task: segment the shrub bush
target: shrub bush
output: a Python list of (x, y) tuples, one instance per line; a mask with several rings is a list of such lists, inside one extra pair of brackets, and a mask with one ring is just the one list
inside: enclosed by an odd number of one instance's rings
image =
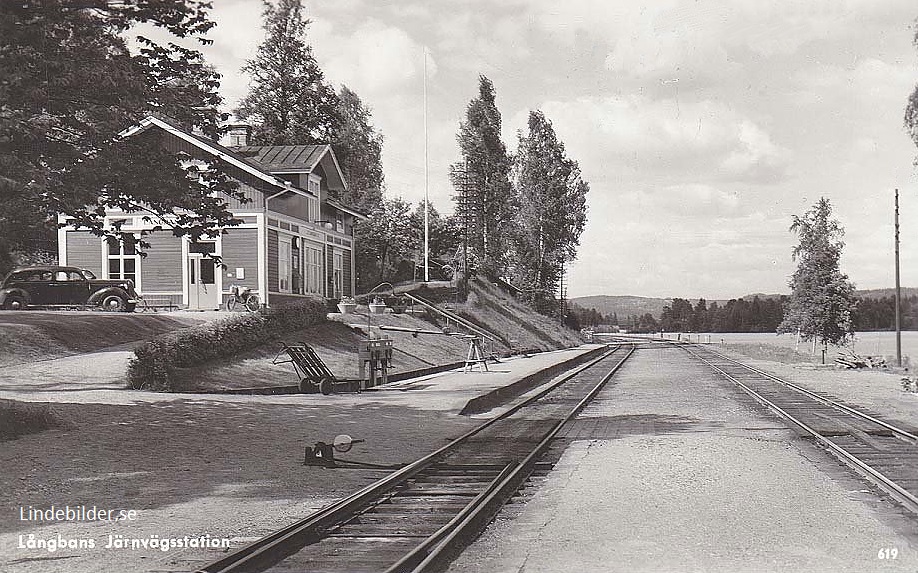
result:
[(326, 320), (326, 305), (323, 299), (315, 297), (293, 305), (267, 309), (252, 313), (234, 315), (222, 320), (195, 326), (159, 336), (137, 347), (128, 367), (128, 380), (131, 388), (164, 391), (174, 391), (180, 369), (194, 367), (215, 359), (229, 357), (254, 348), (290, 332), (302, 329)]

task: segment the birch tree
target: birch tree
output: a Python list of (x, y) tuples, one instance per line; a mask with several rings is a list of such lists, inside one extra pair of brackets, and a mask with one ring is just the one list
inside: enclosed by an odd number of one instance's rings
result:
[(832, 208), (828, 199), (822, 198), (801, 217), (795, 215), (790, 230), (799, 236), (799, 243), (793, 250), (792, 256), (798, 265), (789, 282), (792, 292), (786, 308), (784, 319), (777, 329), (779, 333), (798, 332), (804, 340), (816, 340), (825, 346), (829, 344), (843, 344), (853, 336), (853, 324), (852, 315), (856, 304), (853, 285), (839, 267), (839, 261), (843, 247), (844, 230), (838, 221), (832, 218)]
[(565, 263), (575, 260), (580, 237), (586, 222), (586, 196), (589, 190), (589, 184), (582, 179), (578, 163), (566, 157), (563, 143), (558, 138), (550, 122), (541, 111), (534, 111), (529, 114), (528, 134), (520, 136), (515, 172), (515, 178), (519, 196), (519, 207), (514, 227), (516, 233), (514, 265), (516, 283), (529, 293), (530, 300), (540, 312), (551, 312)]
[(501, 275), (506, 271), (510, 241), (510, 232), (514, 209), (514, 194), (510, 179), (512, 163), (501, 137), (501, 115), (496, 106), (496, 93), (492, 82), (483, 75), (479, 77), (479, 95), (468, 103), (465, 119), (461, 123), (457, 138), (463, 159), (451, 166), (450, 177), (457, 192), (455, 196), (457, 217), (465, 227), (466, 239), (473, 258), (479, 260), (483, 271), (487, 274)]

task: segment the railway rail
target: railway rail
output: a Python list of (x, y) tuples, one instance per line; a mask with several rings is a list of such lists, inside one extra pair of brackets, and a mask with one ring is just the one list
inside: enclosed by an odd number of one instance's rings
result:
[(417, 572), (433, 570), (448, 562), (487, 525), (500, 508), (520, 488), (537, 467), (558, 432), (592, 400), (634, 352), (634, 344), (618, 344), (599, 356), (556, 379), (550, 386), (429, 455), (291, 525), (199, 569), (198, 573), (341, 571), (356, 572)]
[(685, 343), (682, 347), (692, 355), (735, 384), (785, 420), (891, 496), (910, 511), (918, 515), (918, 438), (914, 430), (902, 428), (824, 394), (815, 392), (756, 368), (742, 363), (704, 346)]

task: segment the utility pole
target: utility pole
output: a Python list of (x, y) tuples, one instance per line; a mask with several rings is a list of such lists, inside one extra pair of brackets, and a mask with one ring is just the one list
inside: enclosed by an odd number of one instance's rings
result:
[(901, 330), (900, 317), (901, 313), (900, 308), (901, 303), (900, 280), (900, 242), (899, 219), (899, 193), (897, 188), (895, 192), (895, 286), (896, 290), (895, 295), (895, 315), (896, 337), (896, 355), (898, 368), (902, 366), (901, 343)]

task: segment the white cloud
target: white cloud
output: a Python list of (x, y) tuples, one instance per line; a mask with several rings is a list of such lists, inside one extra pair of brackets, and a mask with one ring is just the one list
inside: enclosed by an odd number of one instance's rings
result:
[[(581, 160), (582, 168), (608, 166), (610, 161), (630, 169), (645, 169), (648, 173), (679, 175), (683, 181), (686, 175), (704, 178), (771, 183), (782, 179), (788, 153), (773, 141), (765, 130), (750, 119), (727, 107), (713, 101), (683, 102), (676, 100), (654, 100), (636, 95), (545, 102), (540, 108), (549, 118), (573, 157)], [(512, 126), (524, 126), (526, 121), (524, 113), (511, 120)]]
[[(370, 96), (386, 97), (410, 83), (414, 84), (424, 71), (424, 48), (404, 30), (375, 20), (370, 20), (351, 28), (333, 25), (327, 21), (315, 22), (312, 27), (313, 48), (328, 78), (336, 83), (345, 83), (360, 93)], [(428, 76), (436, 75), (437, 67), (434, 57), (428, 54)]]
[[(763, 2), (759, 0), (658, 0), (652, 3), (593, 0), (542, 0), (529, 7), (535, 20), (548, 33), (562, 41), (573, 43), (580, 34), (586, 34), (609, 47), (606, 66), (612, 71), (627, 76), (642, 78), (680, 77), (684, 79), (704, 77), (714, 80), (726, 78), (744, 65), (754, 65), (763, 59), (795, 54), (808, 44), (874, 34), (879, 30), (888, 31), (888, 18), (913, 7), (913, 0), (887, 0), (879, 10), (875, 0), (815, 0), (788, 2)], [(910, 22), (902, 22), (903, 28)]]
[(838, 99), (849, 101), (854, 97), (863, 105), (875, 108), (895, 105), (897, 114), (901, 115), (899, 108), (904, 108), (905, 99), (918, 80), (918, 68), (914, 64), (892, 63), (874, 57), (856, 58), (849, 66), (828, 65), (812, 66), (800, 69), (794, 74), (794, 80), (800, 87), (798, 94), (803, 100), (811, 102)]

